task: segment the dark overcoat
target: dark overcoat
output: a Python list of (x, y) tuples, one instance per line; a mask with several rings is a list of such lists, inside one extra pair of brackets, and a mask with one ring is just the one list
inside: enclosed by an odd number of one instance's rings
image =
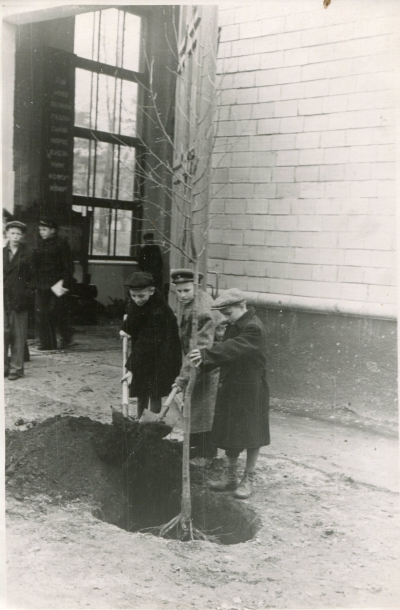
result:
[[(191, 403), (191, 433), (209, 432), (212, 428), (216, 396), (218, 385), (219, 371), (216, 369), (207, 373), (199, 371), (194, 385)], [(199, 288), (197, 309), (198, 319), (198, 327), (197, 344), (198, 348), (213, 347), (216, 329), (221, 322), (222, 316), (219, 311), (210, 309), (213, 303), (212, 297)], [(180, 335), (184, 357), (183, 365), (176, 381), (180, 386), (186, 388), (190, 377), (190, 361), (187, 355), (190, 350), (190, 346), (192, 334), (193, 300), (191, 302), (183, 306), (182, 316), (180, 322)]]
[(256, 315), (254, 309), (250, 308), (242, 317), (233, 324), (227, 326), (222, 342), (209, 349), (202, 349), (202, 366), (205, 371), (220, 367), (220, 375), (211, 441), (221, 449), (240, 449), (255, 448), (270, 444), (269, 421), (269, 393), (266, 374), (266, 332), (264, 326)]
[(19, 312), (28, 310), (32, 306), (34, 301), (33, 282), (33, 272), (31, 256), (25, 244), (20, 243), (16, 252), (11, 261), (9, 259), (8, 246), (3, 247), (3, 281), (4, 303), (4, 308), (7, 312), (13, 310)]
[(122, 330), (131, 336), (131, 352), (125, 366), (133, 375), (130, 391), (130, 395), (135, 397), (142, 396), (160, 397), (168, 395), (171, 391), (171, 387), (180, 370), (182, 359), (182, 353), (176, 316), (157, 290), (144, 305), (139, 307), (133, 301), (129, 304), (127, 318), (122, 325)]
[(139, 254), (138, 261), (141, 270), (152, 274), (156, 286), (161, 290), (163, 283), (163, 260), (160, 248), (157, 244), (145, 244), (141, 249)]
[(73, 257), (68, 242), (59, 238), (57, 235), (53, 237), (45, 240), (40, 237), (37, 249), (33, 252), (33, 262), (35, 270), (37, 287), (40, 291), (48, 290), (61, 279), (65, 288), (70, 288), (73, 274)]

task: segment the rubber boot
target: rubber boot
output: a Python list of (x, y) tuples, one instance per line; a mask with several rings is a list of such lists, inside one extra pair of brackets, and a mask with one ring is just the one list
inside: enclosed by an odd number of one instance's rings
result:
[(216, 491), (234, 490), (238, 487), (237, 472), (237, 465), (233, 466), (228, 466), (222, 474), (219, 479), (215, 480), (209, 482), (210, 489)]
[(234, 497), (240, 499), (245, 499), (249, 498), (252, 493), (253, 489), (253, 484), (255, 481), (255, 473), (249, 473), (245, 472), (241, 481), (239, 485), (234, 493)]

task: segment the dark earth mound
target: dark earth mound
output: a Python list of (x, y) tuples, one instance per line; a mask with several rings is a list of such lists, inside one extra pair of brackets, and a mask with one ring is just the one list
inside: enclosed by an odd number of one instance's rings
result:
[[(140, 425), (113, 411), (113, 425), (96, 422), (86, 417), (53, 417), (25, 431), (6, 431), (6, 480), (8, 492), (21, 501), (36, 495), (46, 496), (49, 502), (64, 503), (74, 500), (89, 503), (95, 516), (121, 528), (133, 532), (157, 527), (167, 522), (180, 512), (182, 453), (182, 443), (164, 438), (170, 433), (170, 428), (162, 423)], [(191, 469), (193, 524), (204, 532), (216, 536), (221, 543), (232, 544), (248, 540), (254, 536), (260, 527), (260, 520), (252, 509), (226, 494), (216, 494), (207, 490), (207, 478), (203, 470)]]

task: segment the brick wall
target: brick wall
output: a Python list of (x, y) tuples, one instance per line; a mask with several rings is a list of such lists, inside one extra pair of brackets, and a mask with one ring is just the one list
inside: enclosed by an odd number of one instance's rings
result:
[(331, 308), (345, 311), (350, 309), (392, 315), (395, 311), (395, 214), (394, 41), (396, 1), (385, 2), (334, 0), (328, 10), (322, 9), (322, 0), (271, 2), (220, 6), (219, 23), (222, 29), (218, 60), (221, 85), (218, 97), (218, 130), (214, 156), (213, 195), (211, 210), (214, 215), (210, 234), (209, 269), (221, 273), (221, 287), (237, 286), (247, 291), (268, 294), (270, 299), (326, 304)]

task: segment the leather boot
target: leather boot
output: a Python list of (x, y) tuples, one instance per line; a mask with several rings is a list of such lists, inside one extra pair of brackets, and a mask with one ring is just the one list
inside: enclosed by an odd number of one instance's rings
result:
[(238, 487), (237, 472), (237, 466), (228, 466), (221, 475), (219, 479), (215, 480), (209, 482), (209, 486), (211, 490), (217, 491), (234, 490)]
[(239, 485), (233, 495), (239, 499), (245, 499), (249, 498), (252, 493), (253, 489), (253, 484), (255, 481), (255, 473), (249, 473), (245, 472), (243, 477)]

